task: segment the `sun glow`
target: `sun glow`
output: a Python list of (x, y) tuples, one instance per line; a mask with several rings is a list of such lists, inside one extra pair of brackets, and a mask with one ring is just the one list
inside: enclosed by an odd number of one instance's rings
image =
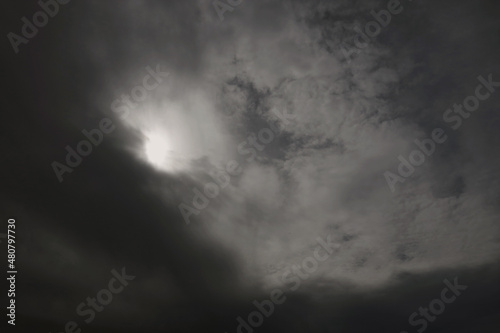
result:
[(209, 158), (211, 162), (215, 164), (230, 159), (227, 150), (226, 136), (221, 123), (214, 110), (210, 105), (210, 101), (205, 96), (198, 96), (196, 92), (192, 92), (187, 101), (171, 102), (165, 95), (161, 100), (145, 102), (135, 109), (125, 120), (127, 126), (142, 137), (142, 143), (134, 148), (133, 153), (142, 160), (159, 170), (164, 171), (170, 174), (190, 171), (200, 167), (194, 162), (203, 158)]
[(159, 132), (152, 132), (146, 134), (145, 153), (147, 160), (153, 165), (157, 167), (166, 167), (168, 162), (167, 157), (169, 149), (169, 143), (165, 135)]

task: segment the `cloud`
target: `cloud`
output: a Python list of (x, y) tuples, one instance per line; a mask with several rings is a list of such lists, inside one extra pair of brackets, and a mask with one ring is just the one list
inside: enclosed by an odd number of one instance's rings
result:
[[(338, 47), (356, 34), (355, 29), (371, 19), (370, 10), (384, 8), (384, 1), (244, 1), (220, 21), (210, 2), (124, 2), (119, 7), (98, 1), (71, 4), (32, 41), (7, 69), (6, 109), (1, 124), (7, 139), (2, 144), (5, 154), (2, 208), (18, 220), (20, 239), (18, 247), (23, 277), (18, 298), (27, 324), (52, 330), (71, 319), (79, 319), (73, 310), (81, 302), (107, 285), (110, 269), (124, 267), (138, 278), (96, 319), (89, 331), (150, 328), (219, 331), (235, 329), (237, 316), (253, 311), (252, 302), (279, 285), (283, 272), (312, 254), (316, 238), (329, 233), (340, 247), (261, 329), (270, 331), (373, 330), (406, 330), (409, 313), (434, 298), (444, 279), (458, 275), (470, 284), (471, 296), (428, 329), (446, 331), (493, 327), (498, 306), (490, 300), (495, 299), (499, 248), (498, 207), (498, 96), (494, 95), (456, 131), (446, 128), (449, 139), (409, 178), (392, 194), (382, 174), (397, 169), (399, 155), (406, 156), (417, 147), (412, 141), (428, 137), (435, 127), (444, 127), (442, 113), (472, 93), (479, 75), (498, 75), (495, 10), (498, 6), (486, 1), (475, 3), (404, 3), (405, 10), (349, 63)], [(102, 117), (111, 117), (117, 129), (60, 185), (50, 166), (51, 160), (64, 160), (64, 147), (82, 140), (81, 130), (95, 128)], [(237, 159), (243, 171), (186, 226), (178, 209), (180, 202), (191, 203), (194, 188), (201, 188), (212, 179), (208, 173)], [(123, 120), (110, 109), (111, 103), (143, 81), (145, 67), (160, 64), (171, 75)], [(168, 134), (175, 171), (154, 169), (142, 156), (147, 132), (153, 128)], [(237, 147), (263, 129), (276, 125), (272, 140), (250, 160)], [(18, 18), (32, 11), (18, 7), (12, 11)]]

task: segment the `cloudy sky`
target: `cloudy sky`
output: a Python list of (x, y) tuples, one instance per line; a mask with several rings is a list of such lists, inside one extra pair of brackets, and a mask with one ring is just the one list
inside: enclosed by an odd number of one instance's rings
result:
[[(73, 320), (83, 332), (394, 332), (496, 332), (500, 323), (500, 266), (500, 174), (499, 135), (500, 69), (500, 5), (495, 1), (347, 0), (116, 1), (74, 0), (64, 4), (47, 0), (4, 3), (3, 20), (4, 86), (2, 104), (2, 231), (7, 233), (7, 218), (16, 218), (17, 308), (15, 330), (32, 329), (59, 333)], [(133, 278), (88, 324), (76, 308), (89, 297), (95, 297), (123, 267)], [(420, 314), (411, 323), (410, 316), (435, 300), (443, 300), (442, 290), (455, 280), (468, 287), (449, 304), (431, 320)], [(269, 300), (274, 289), (283, 291), (286, 302), (274, 305), (274, 312), (257, 325), (248, 324), (256, 302)], [(33, 30), (43, 6), (50, 15)], [(0, 237), (2, 253), (7, 253), (6, 239)]]

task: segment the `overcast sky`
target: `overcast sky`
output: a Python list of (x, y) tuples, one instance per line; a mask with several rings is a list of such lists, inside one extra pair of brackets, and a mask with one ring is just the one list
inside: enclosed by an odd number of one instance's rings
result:
[[(284, 291), (285, 298), (254, 332), (496, 332), (500, 324), (499, 288), (500, 228), (500, 131), (499, 3), (493, 1), (345, 0), (121, 1), (75, 0), (63, 5), (28, 39), (21, 18), (31, 21), (41, 5), (34, 1), (4, 3), (2, 25), (5, 81), (2, 103), (2, 219), (16, 218), (18, 280), (16, 329), (35, 329), (45, 332), (62, 332), (67, 321), (76, 321), (83, 332), (238, 332), (238, 316), (248, 322), (248, 315), (257, 309), (253, 302), (267, 300), (276, 288)], [(88, 297), (94, 297), (123, 266), (134, 278), (89, 324), (74, 309)], [(435, 299), (442, 299), (444, 280), (468, 286), (434, 321), (412, 326), (408, 317)], [(78, 151), (88, 132), (96, 129), (92, 151), (71, 167), (67, 159), (68, 149)], [(306, 262), (317, 263), (306, 278), (292, 272)], [(327, 259), (317, 259), (318, 248)], [(289, 283), (294, 276), (301, 285)], [(7, 243), (0, 238), (3, 253)]]

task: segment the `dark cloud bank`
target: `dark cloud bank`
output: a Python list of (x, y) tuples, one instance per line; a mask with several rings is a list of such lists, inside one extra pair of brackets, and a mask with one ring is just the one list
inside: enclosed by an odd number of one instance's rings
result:
[[(8, 38), (4, 38), (4, 83), (2, 103), (2, 173), (1, 208), (3, 220), (16, 218), (18, 280), (16, 326), (7, 329), (14, 331), (62, 332), (67, 321), (75, 321), (83, 332), (237, 332), (238, 316), (246, 319), (275, 287), (284, 290), (286, 299), (254, 332), (417, 332), (424, 324), (409, 325), (409, 317), (442, 295), (446, 280), (468, 286), (434, 319), (425, 324), (425, 332), (497, 332), (500, 324), (499, 217), (499, 91), (494, 92), (455, 130), (442, 118), (445, 111), (474, 93), (480, 76), (500, 82), (499, 5), (493, 1), (400, 1), (401, 11), (361, 50), (352, 41), (372, 18), (370, 11), (387, 9), (388, 1), (244, 1), (225, 13), (222, 22), (210, 1), (72, 1), (59, 7), (59, 12), (15, 53)], [(141, 157), (145, 136), (142, 126), (144, 119), (173, 127), (172, 151), (183, 158), (183, 169), (172, 171), (155, 168)], [(178, 206), (182, 202), (193, 207), (193, 188), (204, 189), (210, 171), (232, 160), (240, 162), (241, 173), (186, 224)], [(447, 138), (393, 193), (384, 178), (386, 170), (397, 174), (399, 154), (407, 158), (416, 147), (413, 140), (429, 138), (435, 128), (444, 128)], [(66, 146), (75, 147), (84, 137), (81, 130), (92, 130), (107, 116), (115, 127), (82, 163), (59, 182), (51, 165), (55, 160), (65, 164)], [(126, 120), (109, 108), (112, 102), (142, 82), (147, 66), (154, 68), (158, 64), (170, 74)], [(122, 270), (136, 277), (89, 323), (75, 311), (78, 305), (108, 286), (113, 270)], [(313, 255), (319, 237), (330, 235), (337, 249), (292, 291), (282, 277)], [(35, 1), (4, 3), (2, 31), (21, 34), (23, 15), (30, 19), (40, 6)], [(250, 135), (275, 125), (272, 142), (252, 147)], [(291, 120), (277, 117), (273, 110), (287, 113)]]

